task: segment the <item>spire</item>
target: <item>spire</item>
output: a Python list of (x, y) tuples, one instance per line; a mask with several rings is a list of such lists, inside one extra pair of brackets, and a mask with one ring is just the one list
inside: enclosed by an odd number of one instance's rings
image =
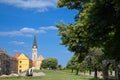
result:
[(37, 45), (36, 36), (34, 36), (34, 40), (32, 48), (33, 47), (34, 49), (34, 45), (37, 49)]

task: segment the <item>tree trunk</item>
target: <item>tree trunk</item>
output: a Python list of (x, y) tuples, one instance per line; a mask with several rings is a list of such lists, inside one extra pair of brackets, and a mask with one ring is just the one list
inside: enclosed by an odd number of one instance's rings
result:
[(108, 75), (109, 77), (108, 72), (108, 66), (104, 66), (103, 69), (103, 80), (109, 80)]
[(71, 72), (73, 73), (74, 69), (73, 68)]
[(118, 70), (118, 80), (120, 80), (120, 67)]
[(111, 69), (110, 71), (110, 75), (114, 74), (113, 73)]
[(91, 75), (91, 68), (89, 71), (89, 75)]
[(79, 68), (77, 68), (76, 71), (76, 75), (80, 74), (79, 73)]
[(94, 71), (95, 69), (94, 78), (97, 78), (97, 68), (95, 66)]
[(84, 75), (86, 74), (86, 71), (83, 71)]
[(116, 65), (115, 72), (115, 80), (120, 80), (120, 70), (118, 66), (119, 65)]

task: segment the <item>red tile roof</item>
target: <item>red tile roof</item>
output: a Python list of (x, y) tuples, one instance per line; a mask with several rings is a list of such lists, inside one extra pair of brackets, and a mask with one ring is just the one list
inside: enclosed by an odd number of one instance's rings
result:
[(16, 53), (14, 57), (15, 58), (17, 58), (21, 55), (18, 53)]

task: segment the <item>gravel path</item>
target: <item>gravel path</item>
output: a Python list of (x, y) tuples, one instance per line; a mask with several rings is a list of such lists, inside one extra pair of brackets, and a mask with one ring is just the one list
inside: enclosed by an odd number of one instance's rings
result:
[[(45, 76), (45, 73), (41, 72), (33, 72), (33, 76)], [(24, 73), (20, 74), (20, 76), (25, 76), (26, 75), (25, 71)]]
[[(7, 77), (20, 76), (26, 76), (26, 72), (24, 72), (20, 74), (15, 74), (5, 75), (1, 75), (0, 78), (3, 77)], [(45, 76), (45, 73), (41, 72), (33, 72), (33, 76)]]

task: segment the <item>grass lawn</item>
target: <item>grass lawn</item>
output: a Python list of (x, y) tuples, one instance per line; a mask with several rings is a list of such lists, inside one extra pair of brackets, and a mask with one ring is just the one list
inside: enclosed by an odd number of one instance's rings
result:
[(0, 78), (0, 80), (99, 80), (97, 79), (93, 79), (93, 77), (87, 76), (77, 76), (67, 71), (61, 71), (55, 70), (57, 71), (48, 70), (44, 70), (46, 71), (41, 71), (43, 72), (47, 75), (43, 76), (33, 77), (14, 77), (4, 78)]

